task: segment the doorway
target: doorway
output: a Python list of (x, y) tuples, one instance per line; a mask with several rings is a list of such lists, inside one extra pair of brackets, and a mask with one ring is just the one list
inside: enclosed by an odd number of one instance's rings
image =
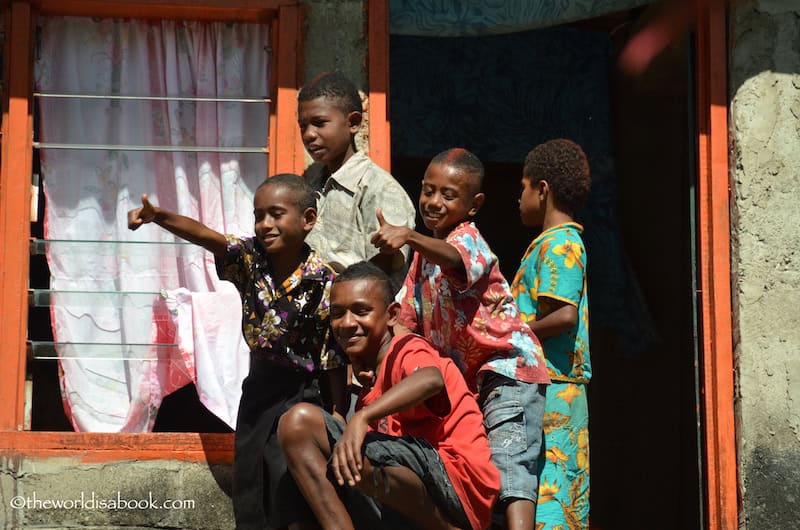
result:
[(693, 273), (694, 189), (690, 48), (680, 41), (663, 53), (642, 77), (626, 79), (614, 69), (616, 55), (641, 15), (639, 9), (571, 25), (505, 35), (457, 38), (391, 36), (390, 49), (390, 103), (392, 127), (392, 172), (416, 202), (424, 169), (432, 156), (449, 147), (462, 146), (474, 152), (486, 165), (486, 203), (476, 222), (499, 259), (504, 276), (511, 280), (526, 246), (537, 235), (520, 225), (517, 204), (522, 164), (526, 153), (538, 143), (564, 136), (582, 144), (591, 164), (593, 189), (587, 205), (578, 217), (585, 227), (588, 262), (593, 379), (589, 387), (591, 471), (591, 518), (593, 526), (604, 529), (675, 528), (703, 528), (702, 484)]

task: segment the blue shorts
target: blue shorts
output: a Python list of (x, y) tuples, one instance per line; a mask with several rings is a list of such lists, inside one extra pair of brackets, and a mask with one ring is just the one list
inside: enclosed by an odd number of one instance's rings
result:
[(483, 377), (478, 401), (484, 416), (484, 425), (486, 429), (492, 454), (492, 460), (501, 473), (501, 486), (499, 496), (499, 504), (516, 499), (525, 499), (536, 503), (538, 494), (538, 460), (542, 445), (546, 386), (518, 381), (493, 372), (486, 372)]
[[(363, 446), (363, 453), (377, 470), (385, 466), (408, 468), (420, 477), (428, 493), (443, 515), (459, 528), (470, 529), (471, 525), (460, 500), (447, 474), (443, 463), (438, 453), (427, 440), (408, 436), (399, 437), (373, 432), (367, 432)], [(385, 507), (356, 488), (345, 488), (343, 499), (357, 529), (388, 529), (395, 530), (417, 528), (411, 522), (398, 513)], [(322, 410), (330, 443), (332, 448), (342, 435), (345, 426), (327, 412)]]

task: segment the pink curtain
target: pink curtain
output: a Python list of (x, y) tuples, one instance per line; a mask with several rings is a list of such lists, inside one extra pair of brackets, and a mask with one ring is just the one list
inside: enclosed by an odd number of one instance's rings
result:
[[(168, 304), (171, 291), (179, 288), (193, 292), (223, 291), (222, 301), (236, 320), (242, 310), (228, 283), (217, 280), (212, 255), (191, 245), (172, 244), (180, 240), (153, 224), (132, 232), (127, 229), (126, 213), (139, 205), (142, 192), (156, 204), (202, 221), (221, 233), (252, 234), (252, 195), (267, 173), (264, 153), (173, 152), (91, 149), (92, 145), (256, 147), (267, 145), (268, 108), (265, 103), (91, 99), (40, 97), (39, 141), (49, 144), (85, 144), (82, 148), (62, 149), (43, 147), (39, 152), (46, 199), (45, 239), (94, 241), (98, 243), (51, 245), (47, 256), (53, 291), (87, 291), (86, 303), (76, 305), (55, 294), (50, 314), (60, 359), (62, 398), (76, 430), (103, 432), (145, 432), (151, 430), (162, 397), (198, 377), (193, 351), (186, 348), (146, 346), (155, 342), (170, 344), (191, 331), (175, 329), (177, 310)], [(268, 93), (268, 29), (266, 25), (196, 22), (113, 20), (67, 17), (41, 18), (41, 42), (36, 64), (36, 90), (48, 94), (81, 94), (228, 98), (265, 97)], [(238, 333), (234, 344), (222, 344), (212, 354), (246, 369), (247, 351)]]

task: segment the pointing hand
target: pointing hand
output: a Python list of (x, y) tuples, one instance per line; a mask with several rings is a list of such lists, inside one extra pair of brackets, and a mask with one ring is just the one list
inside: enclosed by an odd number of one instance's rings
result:
[(142, 194), (141, 198), (142, 202), (142, 207), (128, 211), (128, 228), (131, 230), (136, 230), (143, 224), (149, 223), (154, 221), (156, 216), (156, 208), (150, 203), (146, 194)]

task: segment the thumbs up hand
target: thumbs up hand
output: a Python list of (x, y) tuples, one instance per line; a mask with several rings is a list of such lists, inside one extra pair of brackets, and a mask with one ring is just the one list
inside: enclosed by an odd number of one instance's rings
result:
[(143, 224), (149, 223), (154, 221), (156, 217), (156, 207), (151, 204), (148, 199), (147, 194), (142, 194), (141, 198), (142, 202), (142, 207), (128, 211), (128, 228), (131, 230), (136, 230)]
[(379, 230), (371, 237), (371, 242), (375, 247), (380, 249), (381, 253), (387, 254), (391, 254), (397, 251), (406, 244), (412, 232), (412, 230), (405, 226), (397, 226), (389, 224), (385, 219), (383, 215), (382, 211), (379, 207), (376, 211), (376, 215), (379, 225)]

